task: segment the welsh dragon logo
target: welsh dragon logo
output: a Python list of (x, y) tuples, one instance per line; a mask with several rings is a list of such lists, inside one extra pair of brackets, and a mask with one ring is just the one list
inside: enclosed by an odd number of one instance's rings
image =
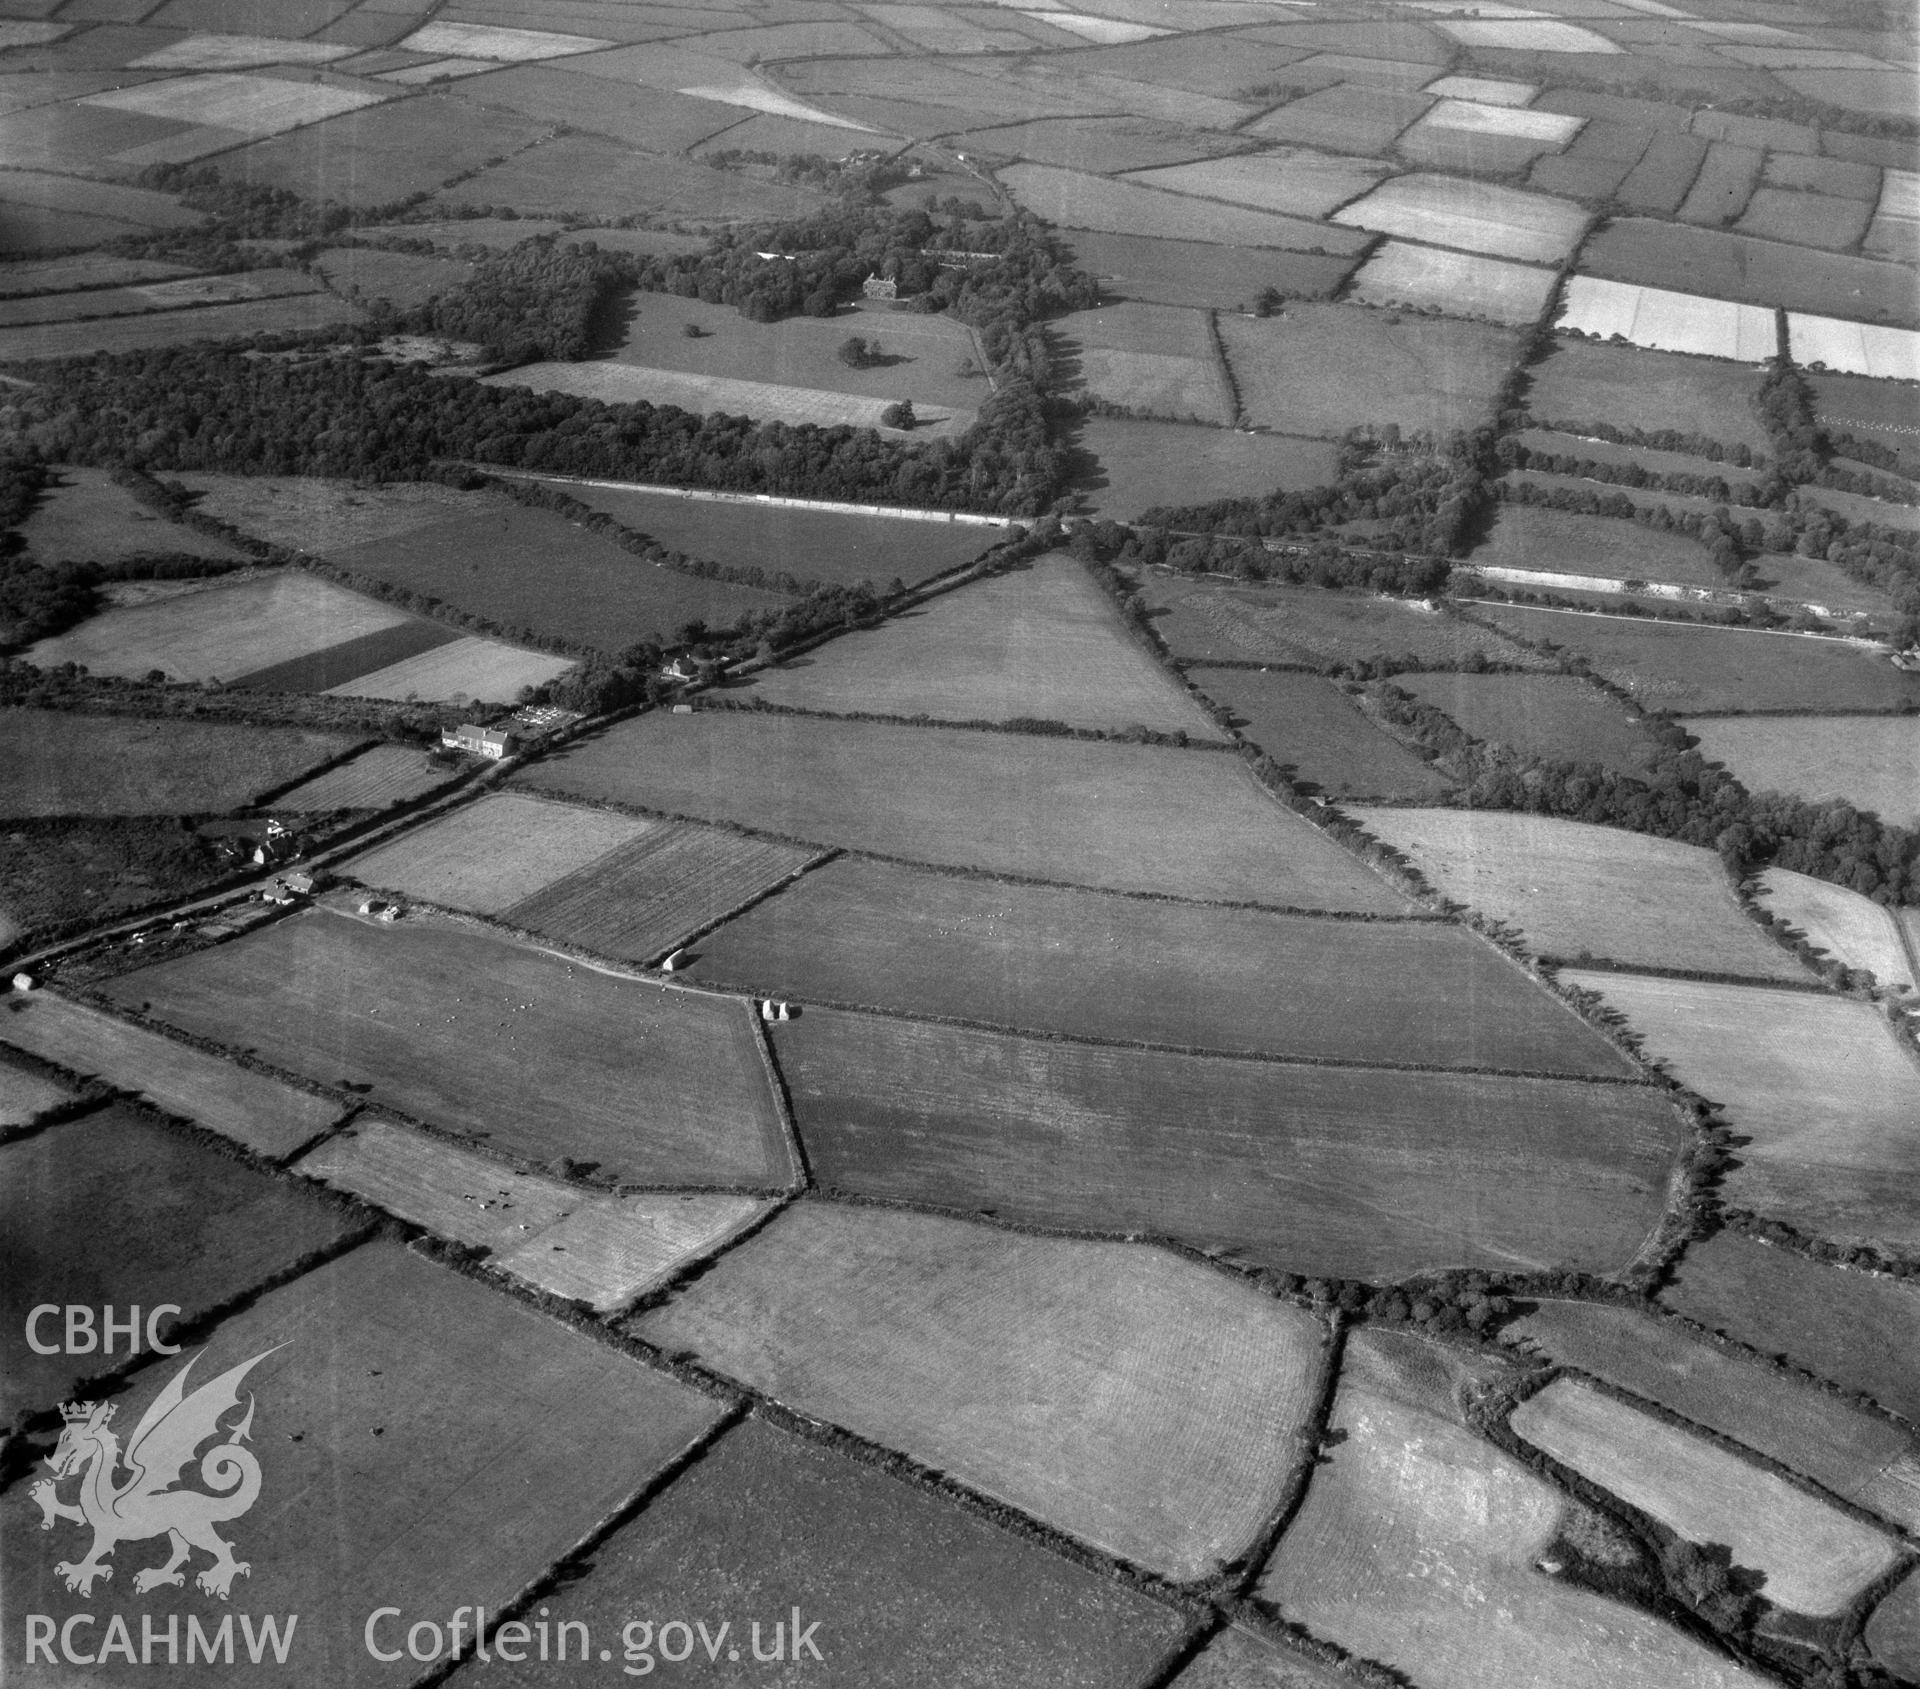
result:
[[(172, 1376), (142, 1417), (122, 1453), (118, 1435), (110, 1429), (115, 1405), (85, 1402), (62, 1404), (63, 1429), (53, 1454), (46, 1459), (55, 1476), (33, 1484), (30, 1493), (43, 1512), (42, 1530), (51, 1530), (59, 1519), (91, 1528), (94, 1540), (84, 1560), (58, 1562), (54, 1569), (69, 1589), (88, 1597), (96, 1580), (111, 1580), (114, 1568), (104, 1563), (120, 1543), (167, 1535), (172, 1553), (164, 1565), (140, 1570), (133, 1578), (134, 1592), (144, 1594), (161, 1585), (184, 1585), (183, 1568), (196, 1548), (214, 1556), (214, 1564), (195, 1574), (197, 1588), (225, 1601), (235, 1576), (250, 1574), (250, 1564), (234, 1559), (233, 1545), (214, 1532), (215, 1524), (245, 1515), (259, 1497), (262, 1471), (254, 1454), (241, 1445), (249, 1439), (255, 1403), (249, 1394), (245, 1416), (199, 1461), (198, 1474), (207, 1491), (179, 1487), (182, 1472), (207, 1439), (221, 1434), (220, 1420), (239, 1405), (239, 1384), (249, 1370), (274, 1351), (269, 1349), (186, 1394), (186, 1379), (197, 1355)], [(78, 1476), (78, 1505), (61, 1502), (56, 1486)]]

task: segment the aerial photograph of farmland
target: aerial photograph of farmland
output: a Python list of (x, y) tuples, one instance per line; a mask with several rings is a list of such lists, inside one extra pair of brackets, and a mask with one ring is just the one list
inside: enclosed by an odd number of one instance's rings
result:
[(0, 0), (0, 1685), (283, 1684), (312, 1689), (665, 1682), (849, 1689), (1920, 1689), (1920, 10), (1887, 0)]

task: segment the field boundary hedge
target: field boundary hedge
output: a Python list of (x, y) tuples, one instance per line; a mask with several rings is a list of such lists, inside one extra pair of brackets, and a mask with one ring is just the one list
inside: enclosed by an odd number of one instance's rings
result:
[(694, 707), (699, 711), (779, 715), (831, 721), (846, 721), (903, 727), (1073, 739), (1081, 741), (1216, 752), (1235, 750), (1234, 745), (1202, 739), (1190, 739), (1183, 730), (1170, 734), (1142, 727), (1135, 730), (1080, 728), (1053, 719), (1018, 716), (999, 721), (977, 718), (951, 718), (854, 710), (832, 711), (750, 697), (726, 697), (709, 692), (701, 694)]

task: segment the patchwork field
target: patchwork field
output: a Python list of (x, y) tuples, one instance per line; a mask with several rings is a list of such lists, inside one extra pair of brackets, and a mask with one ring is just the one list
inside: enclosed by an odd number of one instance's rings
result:
[(1724, 1107), (1729, 1125), (1746, 1139), (1723, 1186), (1731, 1203), (1791, 1219), (1804, 1230), (1839, 1237), (1909, 1243), (1920, 1235), (1913, 1194), (1920, 1186), (1920, 1148), (1911, 1129), (1920, 1100), (1920, 1071), (1871, 1004), (1818, 993), (1769, 991), (1700, 982), (1567, 972), (1562, 982), (1598, 992), (1642, 1034), (1648, 1055), (1666, 1064), (1683, 1084)]
[(1555, 272), (1541, 267), (1513, 263), (1479, 254), (1459, 253), (1387, 239), (1354, 276), (1352, 296), (1361, 301), (1389, 309), (1402, 308), (1486, 319), (1518, 327), (1529, 326), (1540, 317), (1554, 286)]
[(1393, 423), (1408, 431), (1425, 430), (1437, 436), (1486, 424), (1501, 382), (1517, 354), (1517, 336), (1510, 330), (1482, 324), (1397, 315), (1349, 306), (1291, 303), (1269, 320), (1222, 316), (1219, 328), (1252, 421), (1298, 433), (1340, 436), (1355, 426)]
[(1348, 230), (1246, 207), (1232, 206), (1045, 165), (1019, 164), (1000, 171), (1000, 177), (1021, 204), (1042, 218), (1065, 227), (1172, 240), (1216, 241), (1243, 247), (1268, 247), (1341, 256), (1359, 253), (1366, 239)]
[(494, 916), (651, 830), (653, 824), (631, 816), (496, 792), (345, 864), (345, 870), (363, 884), (450, 907)]
[(1725, 590), (1730, 582), (1713, 564), (1706, 547), (1686, 535), (1658, 530), (1619, 518), (1593, 516), (1532, 504), (1502, 503), (1486, 540), (1471, 553), (1469, 564), (1617, 580), (1633, 579)]
[(1433, 104), (1421, 94), (1398, 88), (1346, 83), (1320, 89), (1292, 100), (1248, 127), (1246, 132), (1262, 139), (1322, 148), (1334, 153), (1367, 156), (1387, 151), (1396, 136)]
[(1505, 1333), (1552, 1357), (1645, 1398), (1748, 1447), (1911, 1530), (1920, 1513), (1920, 1470), (1914, 1439), (1899, 1428), (1790, 1373), (1770, 1368), (1732, 1350), (1694, 1336), (1683, 1326), (1628, 1309), (1589, 1303), (1547, 1301)]
[(1767, 1356), (1778, 1355), (1815, 1376), (1860, 1393), (1912, 1425), (1920, 1424), (1920, 1364), (1916, 1364), (1913, 1334), (1920, 1326), (1920, 1289), (1894, 1278), (1837, 1268), (1727, 1231), (1689, 1248), (1662, 1300), (1680, 1313)]
[[(186, 1118), (270, 1158), (285, 1158), (339, 1120), (346, 1109), (338, 1100), (308, 1092), (51, 993), (10, 997), (0, 1015), (0, 1039), (42, 1059), (141, 1097), (168, 1114)], [(145, 1001), (136, 994), (127, 1000), (137, 1008)]]
[(1047, 720), (1079, 728), (1123, 732), (1136, 727), (1218, 742), (1225, 736), (1206, 714), (1127, 633), (1110, 598), (1075, 559), (1054, 553), (1011, 573), (966, 585), (868, 632), (855, 631), (810, 654), (752, 677), (748, 697), (773, 705), (839, 713), (869, 713), (963, 721)]
[[(752, 1420), (731, 1431), (686, 1474), (595, 1549), (591, 1571), (555, 1590), (548, 1604), (555, 1623), (584, 1622), (595, 1636), (614, 1636), (635, 1613), (678, 1613), (724, 1645), (729, 1626), (744, 1661), (750, 1636), (744, 1615), (827, 1615), (817, 1638), (836, 1673), (863, 1684), (892, 1686), (940, 1680), (960, 1652), (988, 1681), (1048, 1683), (1063, 1689), (1093, 1689), (1142, 1679), (1179, 1637), (1184, 1619), (1136, 1592), (834, 1452)], [(488, 1677), (511, 1684), (536, 1684), (551, 1678), (550, 1668), (499, 1664), (497, 1655)], [(836, 1624), (830, 1615), (856, 1612), (861, 1622)], [(771, 1620), (761, 1632), (763, 1649), (771, 1645)]]
[(1853, 316), (1908, 327), (1920, 326), (1920, 304), (1915, 300), (1910, 271), (1898, 265), (1835, 254), (1724, 232), (1632, 218), (1614, 221), (1584, 246), (1580, 260), (1582, 271), (1622, 281), (1794, 311), (1828, 311), (1843, 301)]
[(361, 321), (358, 308), (332, 295), (318, 292), (284, 297), (76, 321), (41, 323), (0, 330), (0, 362), (22, 362), (73, 357), (96, 352), (124, 352), (157, 347), (185, 345), (200, 341), (241, 339), (264, 334), (302, 333)]
[[(198, 1354), (196, 1382), (258, 1357), (243, 1386), (257, 1401), (255, 1428), (272, 1499), (231, 1530), (253, 1569), (235, 1593), (264, 1612), (301, 1614), (284, 1679), (300, 1685), (375, 1685), (388, 1674), (366, 1649), (367, 1616), (384, 1603), (444, 1618), (464, 1599), (499, 1611), (620, 1508), (712, 1425), (720, 1405), (556, 1321), (392, 1244), (369, 1244), (304, 1276), (224, 1322)], [(7, 1496), (8, 1586), (61, 1622), (87, 1606), (58, 1580), (22, 1486)], [(142, 1605), (157, 1618), (206, 1618), (207, 1598), (188, 1587), (151, 1593)], [(142, 1406), (171, 1368), (147, 1371), (129, 1399)], [(500, 1494), (525, 1486), (510, 1529), (500, 1527)], [(375, 1639), (404, 1647), (404, 1621), (383, 1620)], [(11, 1674), (22, 1666), (10, 1636), (5, 1660)]]
[(1788, 337), (1795, 359), (1817, 370), (1907, 381), (1920, 380), (1920, 334), (1911, 329), (1852, 322), (1795, 312), (1788, 314)]
[(1384, 656), (1428, 666), (1460, 665), (1475, 655), (1496, 663), (1538, 667), (1543, 659), (1500, 634), (1461, 617), (1428, 611), (1406, 601), (1367, 597), (1310, 587), (1250, 587), (1182, 576), (1166, 570), (1144, 570), (1137, 577), (1154, 628), (1178, 661), (1270, 662), (1327, 669)]
[(596, 953), (638, 963), (656, 959), (692, 934), (797, 875), (814, 854), (801, 848), (686, 822), (647, 823), (644, 833), (502, 911), (501, 919)]
[(1134, 172), (1132, 179), (1147, 185), (1272, 211), (1311, 217), (1321, 216), (1372, 187), (1385, 172), (1385, 167), (1369, 159), (1336, 157), (1304, 149), (1285, 147), (1253, 154)]
[(294, 1171), (354, 1195), (452, 1242), (489, 1251), (491, 1265), (552, 1294), (585, 1301), (602, 1313), (623, 1307), (683, 1265), (725, 1242), (766, 1210), (766, 1202), (735, 1195), (665, 1193), (623, 1197), (606, 1196), (512, 1169), (499, 1162), (373, 1117), (363, 1117), (295, 1163)]
[(298, 813), (317, 813), (340, 810), (383, 809), (420, 797), (452, 778), (454, 771), (413, 746), (381, 744), (277, 796), (273, 808)]
[(384, 699), (398, 702), (422, 699), (461, 703), (507, 704), (516, 700), (524, 688), (541, 686), (574, 668), (577, 659), (528, 650), (477, 637), (464, 637), (438, 643), (424, 651), (325, 689), (332, 695)]
[(1491, 811), (1354, 807), (1352, 813), (1368, 830), (1407, 855), (1442, 894), (1521, 931), (1530, 950), (1565, 960), (1591, 955), (1626, 963), (1748, 975), (1758, 979), (1805, 981), (1807, 970), (1741, 912), (1714, 852), (1642, 834), (1550, 818)]
[(1101, 1548), (1175, 1579), (1199, 1577), (1245, 1549), (1264, 1524), (1295, 1463), (1321, 1360), (1322, 1334), (1312, 1317), (1156, 1249), (1025, 1236), (895, 1210), (805, 1203), (789, 1210), (669, 1303), (637, 1321), (637, 1333), (670, 1349), (690, 1349), (715, 1370), (741, 1378), (793, 1407), (905, 1452)]
[(910, 586), (965, 564), (1005, 538), (1004, 528), (974, 524), (849, 515), (747, 502), (736, 503), (627, 490), (616, 487), (569, 481), (550, 484), (674, 550), (729, 566), (784, 569), (801, 580), (851, 585), (866, 579), (882, 589), (895, 578)]
[(66, 1087), (28, 1067), (17, 1059), (17, 1053), (0, 1054), (0, 1131), (10, 1132), (15, 1128), (31, 1124), (48, 1112), (71, 1101), (74, 1094)]
[(1333, 215), (1336, 222), (1385, 234), (1525, 261), (1553, 264), (1567, 259), (1578, 244), (1589, 217), (1583, 208), (1573, 203), (1471, 180), (1417, 173), (1395, 178)]
[(1624, 689), (1646, 710), (1694, 711), (1893, 710), (1910, 699), (1920, 701), (1920, 677), (1893, 668), (1884, 659), (1838, 643), (1763, 632), (1695, 626), (1518, 607), (1487, 607), (1476, 612), (1508, 634), (1586, 656), (1596, 671)]
[(9, 770), (0, 816), (217, 813), (237, 808), (345, 751), (353, 741), (344, 736), (297, 728), (278, 728), (16, 708), (0, 709), (0, 756)]
[(1524, 754), (1591, 762), (1637, 777), (1645, 774), (1655, 745), (1623, 707), (1598, 688), (1576, 677), (1559, 675), (1443, 674), (1400, 677), (1391, 683), (1445, 712), (1473, 738), (1512, 746)]
[(1079, 423), (1069, 437), (1078, 453), (1092, 464), (1076, 481), (1076, 488), (1098, 514), (1129, 522), (1151, 508), (1237, 497), (1261, 497), (1280, 489), (1295, 490), (1331, 484), (1338, 477), (1337, 451), (1330, 441), (1094, 415)]
[(63, 467), (19, 530), (34, 558), (41, 563), (84, 562), (112, 563), (142, 555), (181, 554), (227, 563), (245, 562), (246, 554), (226, 542), (164, 519), (138, 502), (102, 470)]
[[(170, 1301), (181, 1310), (170, 1323), (193, 1320), (345, 1237), (351, 1226), (346, 1216), (290, 1185), (275, 1181), (116, 1106), (0, 1147), (0, 1312), (14, 1331), (23, 1332), (30, 1308), (45, 1303), (152, 1307)], [(117, 1355), (39, 1355), (22, 1342), (0, 1381), (0, 1423), (68, 1399), (78, 1381), (126, 1364), (126, 1339)]]
[(1901, 827), (1920, 825), (1920, 721), (1908, 716), (1704, 716), (1683, 725), (1698, 736), (1701, 755), (1723, 763), (1751, 791), (1783, 791), (1813, 802), (1846, 802)]
[(777, 1048), (814, 1173), (824, 1188), (995, 1214), (1030, 1224), (1177, 1237), (1285, 1271), (1390, 1280), (1441, 1267), (1564, 1264), (1617, 1273), (1636, 1254), (1659, 1215), (1678, 1137), (1673, 1111), (1648, 1087), (1435, 1072), (1401, 1072), (1150, 1053), (816, 1010), (777, 1029)]
[(1319, 1636), (1409, 1673), (1434, 1689), (1476, 1689), (1490, 1680), (1531, 1689), (1759, 1689), (1764, 1681), (1641, 1611), (1542, 1574), (1536, 1564), (1568, 1521), (1571, 1505), (1556, 1489), (1465, 1427), (1457, 1397), (1472, 1381), (1472, 1363), (1411, 1337), (1365, 1330), (1350, 1341), (1331, 1423), (1341, 1442), (1316, 1473), (1302, 1507), (1261, 1579), (1258, 1592)]
[(1902, 1677), (1911, 1678), (1920, 1667), (1920, 1594), (1914, 1575), (1910, 1573), (1875, 1609), (1864, 1630), (1864, 1641), (1875, 1660)]
[(1063, 237), (1079, 266), (1098, 276), (1107, 294), (1179, 306), (1245, 310), (1269, 284), (1302, 299), (1322, 298), (1334, 292), (1353, 269), (1357, 258), (1220, 246), (1202, 239), (1178, 240), (1123, 233), (1076, 231)]
[(1620, 339), (1641, 348), (1756, 363), (1776, 355), (1779, 339), (1774, 313), (1764, 307), (1581, 275), (1569, 277), (1558, 328), (1601, 340)]
[(1728, 1544), (1736, 1564), (1763, 1573), (1762, 1597), (1792, 1611), (1822, 1616), (1835, 1615), (1898, 1561), (1897, 1541), (1714, 1444), (1572, 1379), (1559, 1379), (1523, 1404), (1510, 1418), (1515, 1433), (1693, 1542)]
[(1770, 913), (1803, 932), (1809, 943), (1848, 967), (1867, 969), (1883, 987), (1920, 986), (1915, 962), (1903, 938), (1901, 923), (1893, 910), (1829, 882), (1775, 867), (1760, 875), (1760, 900)]
[(1544, 426), (1603, 423), (1617, 427), (1698, 434), (1730, 446), (1743, 443), (1757, 451), (1767, 450), (1767, 439), (1752, 405), (1760, 381), (1757, 371), (1639, 349), (1560, 339), (1550, 357), (1533, 368), (1528, 407)]
[(777, 715), (699, 712), (689, 717), (647, 715), (565, 748), (515, 778), (525, 788), (627, 803), (694, 818), (737, 823), (791, 838), (928, 862), (1130, 890), (1279, 906), (1399, 913), (1407, 906), (1384, 882), (1273, 800), (1241, 765), (1221, 753), (1066, 741), (1027, 735), (958, 733)]
[(845, 858), (813, 870), (780, 895), (699, 940), (691, 973), (696, 980), (774, 996), (889, 1009), (1062, 1034), (1217, 1050), (1618, 1077), (1631, 1071), (1611, 1047), (1489, 949), (1450, 924), (1435, 922), (1356, 923), (1158, 903), (1062, 888), (1002, 884)]
[(1232, 668), (1194, 668), (1189, 677), (1206, 696), (1232, 712), (1242, 736), (1288, 770), (1291, 780), (1336, 799), (1367, 797), (1416, 801), (1437, 799), (1452, 789), (1452, 781), (1373, 723), (1330, 681), (1319, 676)]
[(103, 338), (112, 338), (118, 330), (98, 320), (246, 301), (310, 295), (322, 291), (322, 282), (292, 269), (264, 269), (238, 273), (190, 276), (117, 287), (102, 287), (9, 301), (0, 307), (0, 326), (11, 328), (94, 320), (95, 331)]
[(252, 1047), (267, 1060), (361, 1088), (371, 1103), (401, 1110), (538, 1165), (564, 1157), (628, 1184), (783, 1185), (790, 1175), (781, 1130), (746, 1006), (612, 976), (465, 927), (415, 916), (392, 928), (322, 908), (306, 912), (227, 945), (118, 979), (111, 989), (123, 1002), (150, 1002), (155, 1016), (203, 1037)]
[(1064, 372), (1091, 396), (1137, 414), (1226, 425), (1233, 421), (1232, 395), (1214, 360), (1206, 320), (1199, 312), (1128, 301), (1059, 318), (1056, 329), (1065, 340)]

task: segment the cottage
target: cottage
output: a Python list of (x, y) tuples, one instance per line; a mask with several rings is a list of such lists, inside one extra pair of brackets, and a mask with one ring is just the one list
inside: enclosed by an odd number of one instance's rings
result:
[(14, 990), (21, 992), (29, 992), (34, 989), (36, 982), (32, 973), (21, 971), (15, 973), (12, 977), (11, 983)]
[(516, 735), (509, 729), (489, 729), (476, 724), (464, 723), (457, 727), (443, 732), (441, 742), (444, 747), (491, 760), (500, 760), (513, 754), (517, 747)]

